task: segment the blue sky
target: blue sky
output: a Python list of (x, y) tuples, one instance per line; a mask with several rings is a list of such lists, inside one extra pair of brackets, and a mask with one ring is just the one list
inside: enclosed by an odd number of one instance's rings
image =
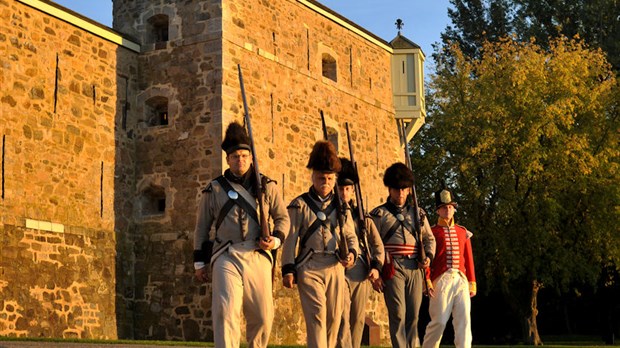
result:
[[(414, 42), (421, 46), (427, 57), (427, 67), (430, 63), (430, 57), (432, 50), (432, 43), (440, 40), (440, 34), (449, 22), (447, 10), (450, 5), (448, 0), (318, 0), (323, 4), (378, 36), (387, 41), (391, 41), (398, 33), (394, 24), (399, 17), (404, 23), (402, 34)], [(105, 25), (112, 27), (112, 0), (54, 0), (59, 4)]]

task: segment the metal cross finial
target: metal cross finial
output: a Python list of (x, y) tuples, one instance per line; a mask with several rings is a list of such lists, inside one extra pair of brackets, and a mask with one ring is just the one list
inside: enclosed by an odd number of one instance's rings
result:
[(400, 18), (398, 19), (397, 19), (395, 24), (397, 28), (398, 32), (399, 35), (404, 25), (404, 23)]

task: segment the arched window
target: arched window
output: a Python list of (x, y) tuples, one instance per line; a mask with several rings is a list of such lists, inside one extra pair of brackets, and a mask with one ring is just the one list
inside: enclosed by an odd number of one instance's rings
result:
[(166, 208), (166, 196), (164, 188), (157, 186), (151, 185), (144, 190), (141, 195), (140, 199), (141, 209), (141, 213), (144, 217), (160, 215), (164, 215)]
[(337, 63), (335, 58), (329, 54), (327, 53), (323, 53), (322, 56), (322, 76), (323, 76), (332, 80), (337, 83)]
[(158, 96), (151, 98), (146, 101), (145, 110), (145, 115), (147, 124), (149, 127), (169, 125), (168, 100), (166, 97)]
[(148, 19), (148, 43), (152, 43), (155, 44), (155, 49), (159, 49), (166, 48), (166, 44), (169, 39), (169, 17), (163, 14), (159, 14), (153, 16)]

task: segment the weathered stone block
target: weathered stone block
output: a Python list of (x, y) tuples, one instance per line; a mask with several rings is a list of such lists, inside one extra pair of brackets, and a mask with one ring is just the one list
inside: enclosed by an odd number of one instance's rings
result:
[(12, 107), (16, 106), (17, 102), (12, 96), (6, 95), (8, 96), (3, 96), (1, 99), (2, 103), (5, 103)]
[(44, 99), (45, 97), (45, 93), (43, 89), (39, 87), (32, 87), (30, 91), (30, 96), (31, 98), (36, 100), (39, 99)]

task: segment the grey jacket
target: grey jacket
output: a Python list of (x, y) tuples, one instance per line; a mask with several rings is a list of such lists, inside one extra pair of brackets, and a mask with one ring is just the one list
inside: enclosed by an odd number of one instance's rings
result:
[[(317, 228), (312, 231), (308, 231), (318, 218), (301, 194), (289, 204), (288, 210), (291, 221), (289, 233), (285, 241), (282, 253), (282, 274), (296, 274), (296, 269), (317, 253), (337, 253), (339, 233), (337, 217), (338, 209), (333, 209), (326, 218), (324, 223), (316, 223)], [(346, 209), (345, 223), (342, 229), (348, 248), (355, 256), (359, 255), (359, 246), (350, 209)], [(322, 210), (327, 209), (333, 201), (331, 197), (323, 203), (311, 189), (306, 195)]]
[[(244, 199), (255, 211), (258, 217), (259, 211), (256, 198), (241, 185), (230, 181), (223, 176), (209, 184), (202, 194), (198, 210), (196, 225), (194, 233), (194, 261), (208, 263), (214, 261), (216, 257), (230, 245), (249, 240), (258, 240), (261, 232), (259, 224), (253, 217), (236, 203), (232, 207), (223, 218), (219, 227), (213, 226), (217, 221), (221, 210), (231, 199), (229, 192), (224, 189), (218, 180), (226, 180), (238, 195), (237, 200)], [(289, 228), (290, 221), (279, 190), (275, 182), (263, 176), (265, 207), (273, 220), (272, 235), (279, 238), (283, 243)]]
[[(402, 209), (401, 213), (404, 219), (403, 224), (390, 236), (385, 236), (388, 232), (397, 221), (397, 217), (387, 208), (390, 203), (394, 208), (395, 206), (389, 201), (384, 204), (373, 209), (370, 214), (380, 234), (384, 244), (398, 244), (417, 245), (417, 241), (414, 235), (413, 222), (413, 207), (409, 205), (405, 205), (406, 209)], [(418, 213), (420, 217), (421, 231), (424, 244), (424, 249), (427, 256), (432, 260), (436, 250), (436, 242), (425, 212), (420, 207)]]

